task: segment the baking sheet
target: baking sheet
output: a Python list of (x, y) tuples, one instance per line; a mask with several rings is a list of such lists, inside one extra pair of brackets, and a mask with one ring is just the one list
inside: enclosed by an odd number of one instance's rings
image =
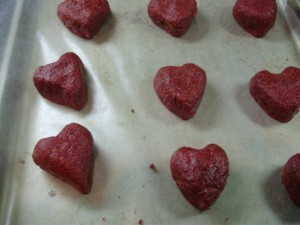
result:
[[(278, 73), (288, 66), (299, 66), (299, 37), (292, 27), (299, 26), (297, 16), (284, 0), (277, 3), (279, 8), (275, 25), (265, 38), (257, 39), (244, 32), (235, 22), (230, 14), (235, 0), (198, 1), (198, 15), (188, 33), (181, 38), (174, 38), (153, 24), (147, 14), (148, 0), (132, 1), (109, 0), (113, 15), (94, 39), (87, 41), (71, 34), (62, 24), (56, 15), (56, 7), (61, 1), (18, 0), (16, 5), (1, 67), (0, 88), (1, 105), (0, 118), (1, 133), (0, 224), (137, 224), (141, 218), (147, 224), (293, 224), (300, 223), (300, 210), (289, 199), (280, 182), (281, 168), (291, 156), (299, 151), (300, 141), (299, 137), (300, 119), (299, 114), (289, 124), (280, 124), (269, 118), (251, 98), (248, 91), (249, 80), (257, 72), (265, 69)], [(87, 127), (93, 133), (97, 155), (94, 173), (94, 184), (90, 194), (82, 195), (71, 187), (39, 169), (33, 162), (31, 156), (35, 144), (41, 138), (57, 135), (64, 126), (72, 122), (77, 122)], [(230, 174), (224, 191), (209, 211), (201, 212), (191, 206), (183, 197), (172, 180), (169, 168), (169, 160), (174, 151), (183, 145), (201, 149), (209, 143), (217, 143), (225, 149), (230, 161)], [(56, 105), (42, 98), (33, 87), (32, 76), (38, 66), (56, 61), (60, 55), (71, 50), (80, 56), (86, 67), (89, 92), (89, 103), (82, 111), (76, 112), (65, 107)], [(160, 67), (168, 65), (181, 65), (188, 62), (194, 63), (206, 70), (208, 81), (206, 92), (196, 116), (191, 120), (183, 121), (172, 114), (161, 104), (153, 89), (153, 78)], [(148, 168), (153, 162), (158, 170), (157, 174)]]

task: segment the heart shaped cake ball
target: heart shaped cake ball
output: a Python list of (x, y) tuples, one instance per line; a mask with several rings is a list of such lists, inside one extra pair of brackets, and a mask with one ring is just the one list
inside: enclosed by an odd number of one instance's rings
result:
[(93, 138), (90, 132), (84, 127), (76, 123), (72, 123), (64, 127), (62, 131), (55, 137), (52, 137), (41, 139), (36, 145), (32, 156), (35, 163), (42, 169), (52, 174), (56, 177), (66, 182), (71, 185), (83, 194), (86, 194), (90, 192), (92, 186), (94, 161)]
[(288, 67), (280, 74), (273, 74), (267, 71), (262, 71), (258, 73), (251, 79), (250, 84), (250, 92), (252, 96), (255, 100), (268, 115), (274, 119), (284, 123), (290, 121), (299, 110), (300, 104), (300, 69), (293, 67)]
[(234, 6), (233, 11), (233, 15), (238, 24), (246, 31), (254, 36), (259, 38), (264, 37), (273, 26), (275, 22), (276, 18), (277, 8), (276, 0), (237, 0)]
[(206, 83), (206, 74), (204, 70), (194, 64), (187, 64), (178, 67), (176, 66), (170, 66), (162, 67), (157, 73), (154, 80), (154, 87), (158, 96), (164, 105), (172, 112), (179, 117), (184, 120), (188, 120), (194, 116), (200, 104), (205, 91)]
[(107, 16), (111, 13), (109, 3), (105, 0), (66, 0), (60, 4), (57, 9), (58, 15), (61, 20), (68, 29), (73, 33), (78, 36), (83, 38), (90, 39), (94, 37), (98, 32)]
[(217, 200), (224, 188), (229, 174), (229, 163), (228, 158), (224, 150), (216, 144), (211, 144), (200, 150), (195, 149), (188, 147), (182, 147), (175, 152), (171, 158), (170, 165), (172, 176), (181, 192), (184, 196), (192, 205), (201, 210), (207, 210)]
[(151, 0), (148, 6), (148, 13), (150, 17), (155, 24), (163, 29), (167, 32), (176, 37), (180, 37), (186, 33), (191, 25), (193, 19), (197, 14), (197, 4), (196, 0)]
[(39, 67), (35, 73), (33, 79), (36, 87), (40, 94), (45, 98), (55, 103), (67, 106), (72, 108), (78, 110), (82, 109), (86, 104), (88, 100), (88, 94), (86, 85), (84, 80), (83, 65), (81, 60), (76, 54), (72, 53), (66, 53), (60, 57), (58, 61), (44, 66)]
[(285, 165), (283, 169), (281, 178), (282, 182), (286, 189), (292, 201), (294, 201), (299, 207), (300, 205), (300, 154), (298, 153), (290, 158)]

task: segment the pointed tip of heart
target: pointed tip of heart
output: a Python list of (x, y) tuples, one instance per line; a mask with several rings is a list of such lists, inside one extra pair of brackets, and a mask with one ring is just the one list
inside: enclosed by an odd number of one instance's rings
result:
[(83, 194), (89, 193), (91, 189), (93, 180), (94, 155), (93, 144), (93, 138), (88, 129), (76, 123), (72, 123), (64, 127), (62, 131), (57, 136), (41, 139), (36, 145), (32, 157), (35, 163), (42, 169), (71, 185)]
[(84, 66), (79, 56), (71, 52), (69, 52), (62, 55), (56, 62), (45, 65), (38, 68), (34, 74), (33, 78), (34, 84), (40, 94), (45, 98), (57, 104), (64, 105), (71, 108), (75, 110), (81, 110), (87, 104), (88, 100), (88, 93), (87, 86), (85, 82)]

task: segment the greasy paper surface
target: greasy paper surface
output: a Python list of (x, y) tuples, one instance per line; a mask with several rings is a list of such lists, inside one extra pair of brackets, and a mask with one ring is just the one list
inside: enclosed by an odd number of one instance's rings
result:
[[(299, 151), (300, 141), (299, 137), (300, 119), (299, 114), (288, 124), (281, 124), (268, 117), (250, 96), (248, 89), (249, 80), (256, 72), (266, 69), (277, 74), (288, 66), (299, 66), (299, 55), (297, 30), (292, 31), (291, 26), (299, 26), (299, 21), (291, 8), (284, 2), (279, 2), (276, 24), (263, 40), (254, 38), (241, 29), (234, 20), (231, 13), (235, 0), (198, 1), (198, 14), (187, 34), (181, 38), (174, 38), (153, 24), (147, 14), (148, 0), (132, 1), (109, 0), (113, 14), (93, 40), (84, 40), (70, 33), (56, 16), (56, 7), (62, 1), (56, 0), (49, 1), (25, 0), (17, 3), (1, 69), (0, 85), (1, 109), (0, 113), (2, 160), (4, 171), (2, 182), (0, 223), (7, 224), (136, 224), (142, 218), (145, 224), (287, 224), (300, 222), (300, 210), (289, 199), (280, 181), (281, 170), (287, 159)], [(93, 134), (97, 156), (94, 173), (94, 184), (90, 194), (84, 195), (40, 169), (34, 163), (31, 156), (35, 144), (41, 138), (57, 135), (65, 125), (72, 122), (79, 123), (87, 127)], [(209, 211), (201, 212), (191, 206), (180, 193), (171, 177), (169, 166), (169, 160), (174, 151), (183, 146), (202, 148), (212, 142), (224, 147), (230, 162), (230, 174), (224, 191)], [(80, 113), (52, 103), (38, 95), (31, 77), (38, 66), (56, 61), (62, 54), (71, 50), (80, 56), (85, 66), (89, 91), (89, 103)], [(180, 120), (163, 106), (156, 95), (153, 86), (153, 78), (160, 67), (168, 65), (181, 65), (185, 63), (195, 63), (207, 72), (207, 88), (198, 112), (193, 119), (186, 121)], [(152, 162), (157, 168), (157, 174), (148, 168)]]
[(299, 15), (300, 11), (300, 4), (299, 0), (288, 0), (287, 2), (290, 7), (293, 8), (293, 9), (298, 16), (299, 18), (300, 13)]

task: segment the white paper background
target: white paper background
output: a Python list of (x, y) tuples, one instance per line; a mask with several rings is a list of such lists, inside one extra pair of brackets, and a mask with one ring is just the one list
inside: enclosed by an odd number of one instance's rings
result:
[[(7, 70), (3, 79), (7, 80), (11, 74), (22, 76), (23, 81), (10, 92), (21, 90), (22, 95), (17, 95), (6, 102), (18, 101), (18, 108), (13, 110), (14, 124), (10, 130), (10, 156), (5, 220), (7, 224), (135, 224), (142, 218), (145, 224), (287, 224), (300, 222), (299, 209), (288, 198), (280, 182), (281, 168), (290, 157), (299, 151), (300, 141), (299, 137), (300, 117), (296, 116), (290, 123), (281, 124), (269, 118), (249, 95), (248, 84), (251, 77), (257, 72), (266, 69), (279, 74), (286, 66), (299, 66), (299, 53), (283, 11), (292, 19), (297, 19), (284, 4), (280, 4), (275, 25), (265, 38), (259, 39), (250, 36), (237, 25), (231, 14), (235, 0), (198, 1), (198, 15), (187, 34), (181, 38), (174, 38), (153, 24), (147, 14), (148, 0), (132, 1), (109, 0), (113, 15), (93, 40), (84, 40), (70, 33), (62, 24), (55, 13), (60, 0), (44, 1), (25, 0), (18, 3), (7, 49), (9, 54), (2, 71)], [(33, 162), (31, 156), (35, 144), (41, 138), (57, 135), (64, 126), (74, 121), (85, 126), (92, 132), (98, 154), (94, 171), (94, 184), (90, 194), (82, 195), (71, 187), (39, 169)], [(211, 143), (217, 143), (225, 149), (230, 161), (230, 174), (224, 192), (210, 210), (201, 212), (191, 206), (180, 193), (172, 179), (169, 168), (169, 160), (174, 151), (182, 146), (201, 148)], [(56, 61), (62, 54), (70, 50), (80, 56), (86, 67), (89, 92), (89, 103), (81, 112), (51, 103), (40, 96), (33, 85), (32, 76), (38, 66)], [(172, 114), (161, 104), (153, 88), (153, 78), (160, 67), (168, 65), (181, 65), (185, 63), (195, 63), (206, 71), (208, 80), (206, 92), (197, 114), (191, 120), (183, 121)], [(154, 163), (158, 170), (158, 174), (149, 169), (150, 163)]]

